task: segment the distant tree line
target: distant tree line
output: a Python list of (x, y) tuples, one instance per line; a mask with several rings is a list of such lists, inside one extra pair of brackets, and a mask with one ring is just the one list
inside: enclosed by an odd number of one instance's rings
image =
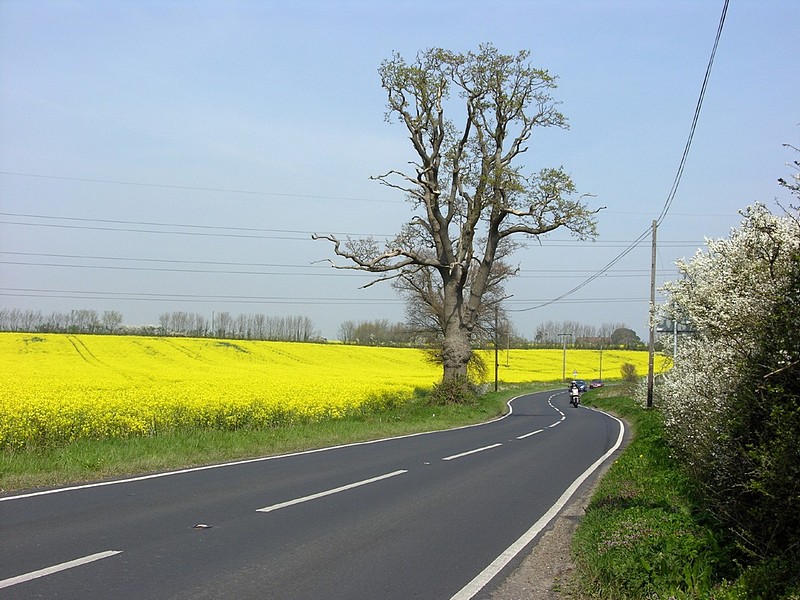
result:
[(161, 313), (158, 325), (125, 326), (121, 312), (108, 310), (100, 313), (94, 310), (81, 309), (64, 312), (44, 313), (40, 311), (13, 309), (0, 309), (0, 331), (16, 332), (68, 333), (137, 335), (156, 336), (181, 336), (304, 342), (323, 341), (310, 318), (301, 316), (275, 317), (262, 314), (242, 314), (234, 316), (227, 312), (214, 313), (211, 320), (201, 314), (180, 311)]
[(65, 312), (54, 312), (47, 314), (40, 311), (13, 309), (0, 309), (0, 330), (10, 332), (36, 332), (110, 334), (121, 333), (123, 328), (122, 324), (123, 318), (120, 312), (114, 311), (105, 311), (101, 314), (96, 311), (82, 309)]
[(340, 341), (345, 344), (376, 346), (416, 346), (421, 345), (422, 340), (420, 340), (413, 329), (404, 323), (391, 323), (385, 319), (370, 321), (358, 321), (346, 320), (340, 326), (338, 332)]
[(279, 317), (262, 314), (240, 314), (235, 316), (227, 312), (214, 313), (210, 320), (202, 314), (175, 311), (177, 312), (162, 313), (159, 319), (161, 335), (171, 335), (256, 340), (304, 342), (323, 341), (312, 320), (304, 316)]
[[(571, 321), (558, 322), (549, 321), (538, 326), (534, 334), (534, 340), (527, 339), (516, 331), (506, 319), (500, 319), (495, 333), (492, 323), (487, 323), (482, 330), (481, 335), (476, 337), (480, 347), (493, 347), (496, 339), (499, 347), (506, 348), (549, 348), (562, 347), (565, 333), (568, 347), (588, 349), (611, 348), (642, 349), (645, 345), (633, 330), (626, 327), (624, 323), (608, 323), (598, 327)], [(340, 342), (347, 344), (375, 346), (400, 346), (429, 347), (433, 341), (430, 330), (423, 330), (410, 323), (392, 323), (387, 320), (377, 320), (357, 321), (347, 320), (340, 325), (338, 333)]]
[(554, 321), (548, 321), (539, 325), (534, 333), (533, 346), (541, 348), (560, 347), (566, 341), (567, 345), (571, 347), (589, 349), (609, 348), (642, 349), (645, 345), (635, 332), (623, 323), (606, 323), (598, 327), (571, 321), (558, 322)]
[[(419, 328), (415, 322), (399, 323), (392, 323), (385, 319), (358, 321), (349, 320), (342, 323), (338, 331), (339, 341), (345, 344), (375, 346), (396, 346), (423, 347), (428, 348), (435, 344), (435, 333), (429, 329)], [(498, 342), (502, 347), (525, 348), (530, 347), (530, 342), (513, 330), (508, 321), (499, 321), (497, 336)], [(476, 341), (480, 347), (492, 346), (495, 338), (494, 332), (482, 330), (481, 335), (476, 335)]]
[[(99, 311), (83, 309), (48, 313), (32, 310), (0, 309), (0, 331), (15, 332), (74, 333), (160, 336), (207, 337), (230, 339), (306, 342), (325, 342), (310, 317), (301, 316), (280, 317), (261, 314), (232, 314), (228, 312), (214, 312), (210, 318), (203, 314), (180, 311), (165, 312), (160, 315), (158, 325), (127, 326), (123, 324), (123, 315), (117, 311)], [(492, 347), (495, 339), (501, 348), (545, 348), (562, 347), (565, 333), (568, 347), (591, 349), (615, 347), (629, 349), (641, 349), (644, 345), (635, 332), (620, 323), (608, 323), (597, 327), (570, 321), (559, 322), (549, 321), (538, 326), (531, 341), (516, 332), (507, 319), (500, 319), (497, 332), (486, 330), (479, 338), (479, 346)], [(411, 323), (393, 323), (385, 319), (360, 321), (347, 320), (341, 324), (338, 331), (339, 341), (345, 344), (396, 347), (429, 347), (436, 341), (431, 339), (431, 332), (422, 330)], [(487, 322), (486, 328), (494, 326)]]

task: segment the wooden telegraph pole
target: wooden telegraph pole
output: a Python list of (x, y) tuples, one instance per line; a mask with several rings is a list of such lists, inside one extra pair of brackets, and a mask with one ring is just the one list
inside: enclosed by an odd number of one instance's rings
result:
[(495, 372), (494, 391), (497, 392), (499, 388), (499, 315), (499, 309), (498, 305), (495, 305), (494, 343), (495, 357)]
[(651, 271), (650, 294), (649, 327), (649, 351), (648, 366), (647, 389), (647, 408), (653, 407), (654, 380), (654, 355), (655, 333), (655, 299), (656, 259), (656, 251), (657, 221), (653, 219), (652, 226), (652, 250)]

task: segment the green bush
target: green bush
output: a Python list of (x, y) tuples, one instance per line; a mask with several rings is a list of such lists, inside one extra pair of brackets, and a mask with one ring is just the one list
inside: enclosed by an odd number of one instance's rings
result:
[(620, 368), (621, 376), (624, 382), (636, 382), (639, 378), (637, 373), (636, 366), (630, 363), (624, 363)]
[(657, 411), (643, 409), (626, 397), (590, 401), (625, 418), (635, 429), (635, 438), (603, 478), (595, 492), (573, 540), (573, 551), (578, 573), (573, 584), (580, 597), (625, 599), (658, 598), (709, 598), (733, 600), (737, 592), (723, 593), (725, 577), (734, 578), (737, 573), (724, 571), (731, 564), (715, 530), (708, 526), (701, 508), (696, 502), (696, 487), (682, 472), (665, 440), (662, 417)]
[(737, 533), (747, 563), (757, 565), (763, 561), (764, 568), (755, 568), (748, 580), (748, 589), (754, 594), (776, 597), (793, 586), (800, 586), (800, 407), (800, 346), (796, 337), (800, 329), (800, 256), (796, 256), (791, 283), (783, 299), (774, 306), (752, 360), (747, 364), (742, 383), (731, 394), (729, 412), (721, 430), (726, 432), (727, 450), (722, 457), (727, 478), (711, 480), (708, 496), (725, 524)]
[(445, 380), (433, 386), (428, 396), (428, 403), (435, 406), (444, 406), (454, 404), (471, 404), (476, 402), (478, 396), (475, 386), (465, 377), (458, 377)]

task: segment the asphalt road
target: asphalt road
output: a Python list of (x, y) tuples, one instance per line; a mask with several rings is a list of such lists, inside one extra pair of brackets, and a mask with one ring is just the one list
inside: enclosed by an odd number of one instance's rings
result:
[(479, 426), (104, 483), (0, 497), (0, 598), (114, 599), (302, 599), (351, 600), (465, 599), (485, 597), (573, 492), (605, 460), (610, 460), (622, 441), (623, 424), (613, 417), (588, 409), (571, 407), (565, 390), (522, 396), (513, 401), (509, 416)]

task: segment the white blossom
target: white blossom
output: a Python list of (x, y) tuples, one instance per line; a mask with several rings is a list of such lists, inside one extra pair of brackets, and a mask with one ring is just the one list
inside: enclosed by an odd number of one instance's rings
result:
[(674, 369), (664, 378), (658, 398), (670, 436), (686, 461), (703, 472), (724, 469), (726, 434), (719, 426), (729, 406), (727, 399), (730, 391), (737, 386), (747, 361), (757, 349), (759, 335), (774, 303), (785, 295), (792, 259), (800, 250), (800, 222), (796, 210), (777, 217), (760, 203), (743, 210), (741, 227), (733, 230), (727, 239), (707, 240), (707, 250), (698, 252), (690, 261), (679, 261), (677, 265), (682, 277), (663, 286), (669, 299), (661, 311), (664, 316), (689, 323), (693, 333), (681, 337), (678, 343)]

